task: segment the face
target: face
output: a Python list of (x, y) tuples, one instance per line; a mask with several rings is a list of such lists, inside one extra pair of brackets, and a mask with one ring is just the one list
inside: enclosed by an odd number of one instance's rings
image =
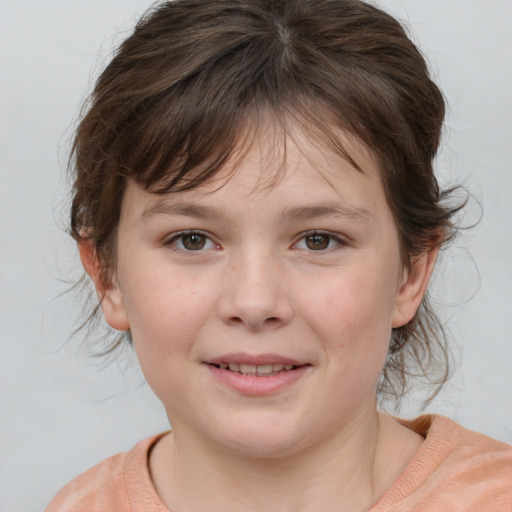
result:
[(289, 454), (322, 441), (375, 409), (376, 385), (385, 361), (392, 327), (402, 325), (412, 317), (423, 295), (425, 276), (404, 274), (400, 260), (398, 235), (373, 158), (352, 140), (349, 147), (364, 171), (360, 172), (331, 151), (310, 144), (305, 136), (298, 135), (287, 143), (285, 172), (277, 184), (267, 185), (284, 159), (264, 140), (258, 139), (234, 174), (229, 165), (211, 182), (193, 190), (160, 196), (129, 183), (124, 197), (118, 235), (117, 272), (102, 304), (107, 321), (117, 329), (131, 329), (134, 346), (146, 379), (165, 406), (176, 437), (193, 436), (227, 450), (268, 456)]

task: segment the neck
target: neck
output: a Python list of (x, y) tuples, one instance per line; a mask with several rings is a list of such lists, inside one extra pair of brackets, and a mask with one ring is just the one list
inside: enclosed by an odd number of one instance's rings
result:
[(175, 426), (173, 434), (163, 439), (157, 446), (151, 456), (150, 467), (155, 486), (162, 499), (172, 512), (187, 512), (191, 510), (208, 510), (212, 512), (241, 509), (248, 511), (265, 510), (272, 512), (364, 511), (370, 509), (414, 455), (389, 466), (384, 459), (390, 451), (381, 449), (382, 435), (389, 443), (394, 434), (388, 418), (382, 418), (374, 407), (372, 412), (361, 413), (335, 432), (330, 432), (319, 442), (291, 455), (262, 458), (226, 451), (210, 443), (199, 436)]

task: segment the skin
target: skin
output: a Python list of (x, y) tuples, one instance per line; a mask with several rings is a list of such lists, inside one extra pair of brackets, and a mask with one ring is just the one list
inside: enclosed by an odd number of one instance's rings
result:
[[(164, 404), (174, 432), (161, 440), (150, 455), (150, 470), (157, 492), (172, 512), (200, 510), (368, 511), (406, 467), (422, 444), (422, 439), (376, 409), (376, 385), (385, 362), (392, 327), (402, 326), (414, 316), (426, 288), (436, 256), (435, 249), (415, 259), (408, 273), (401, 266), (397, 229), (386, 201), (376, 162), (361, 144), (345, 136), (345, 144), (364, 171), (359, 173), (346, 161), (297, 132), (287, 139), (286, 156), (263, 136), (257, 138), (234, 173), (229, 163), (213, 181), (193, 190), (160, 196), (129, 182), (123, 200), (117, 243), (117, 267), (111, 283), (101, 283), (99, 262), (90, 243), (80, 244), (81, 259), (96, 286), (107, 322), (116, 329), (131, 331), (136, 352), (147, 381)], [(306, 365), (298, 378), (270, 393), (250, 393), (230, 387), (213, 373), (209, 361), (232, 354), (251, 356), (266, 354), (289, 358)], [(267, 186), (284, 161), (284, 173), (275, 185)]]

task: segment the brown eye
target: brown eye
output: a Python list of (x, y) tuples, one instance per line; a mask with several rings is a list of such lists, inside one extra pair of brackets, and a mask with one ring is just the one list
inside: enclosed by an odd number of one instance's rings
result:
[(206, 244), (207, 239), (204, 235), (196, 233), (189, 234), (180, 236), (183, 247), (187, 250), (193, 251), (196, 250), (200, 250), (204, 248)]
[(328, 248), (331, 240), (330, 236), (324, 234), (320, 234), (316, 233), (318, 234), (313, 234), (305, 237), (305, 242), (308, 249), (313, 250), (324, 250)]
[(220, 248), (208, 235), (198, 231), (182, 231), (181, 233), (177, 233), (165, 243), (165, 245), (183, 254), (186, 253), (207, 251)]

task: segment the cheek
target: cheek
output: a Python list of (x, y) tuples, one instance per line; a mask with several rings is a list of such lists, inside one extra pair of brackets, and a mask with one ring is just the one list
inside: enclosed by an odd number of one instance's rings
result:
[(380, 373), (386, 359), (390, 340), (392, 315), (394, 306), (395, 288), (394, 281), (385, 276), (379, 266), (366, 264), (356, 272), (352, 266), (351, 272), (340, 272), (337, 279), (326, 280), (322, 287), (323, 291), (311, 295), (304, 307), (309, 312), (308, 317), (311, 328), (317, 333), (333, 367), (341, 368), (340, 378), (347, 379), (354, 384), (361, 381), (362, 388), (364, 382), (373, 383)]
[(142, 357), (142, 352), (152, 352), (157, 359), (163, 351), (171, 353), (187, 342), (193, 335), (204, 321), (204, 315), (211, 301), (210, 290), (199, 276), (195, 276), (185, 272), (170, 272), (166, 266), (150, 262), (146, 266), (138, 265), (134, 262), (127, 261), (126, 268), (130, 268), (130, 276), (137, 276), (122, 280), (123, 284), (122, 290), (125, 306), (129, 320), (135, 348)]
[(304, 307), (312, 312), (311, 318), (318, 318), (325, 327), (325, 331), (335, 331), (339, 336), (343, 334), (356, 336), (360, 333), (373, 331), (378, 332), (391, 332), (391, 318), (394, 307), (395, 293), (394, 283), (384, 277), (382, 271), (375, 268), (365, 267), (364, 271), (358, 272), (350, 271), (339, 275), (336, 279), (328, 279), (320, 286), (321, 290), (307, 295), (303, 291), (303, 296), (307, 298)]
[(136, 286), (134, 282), (127, 292), (127, 310), (130, 321), (133, 344), (141, 369), (149, 385), (160, 399), (166, 404), (188, 392), (188, 384), (186, 371), (188, 367), (187, 361), (193, 359), (194, 341), (205, 322), (205, 304), (208, 300), (207, 296), (198, 292), (193, 280), (171, 277), (162, 272), (154, 271), (147, 278), (143, 285)]

